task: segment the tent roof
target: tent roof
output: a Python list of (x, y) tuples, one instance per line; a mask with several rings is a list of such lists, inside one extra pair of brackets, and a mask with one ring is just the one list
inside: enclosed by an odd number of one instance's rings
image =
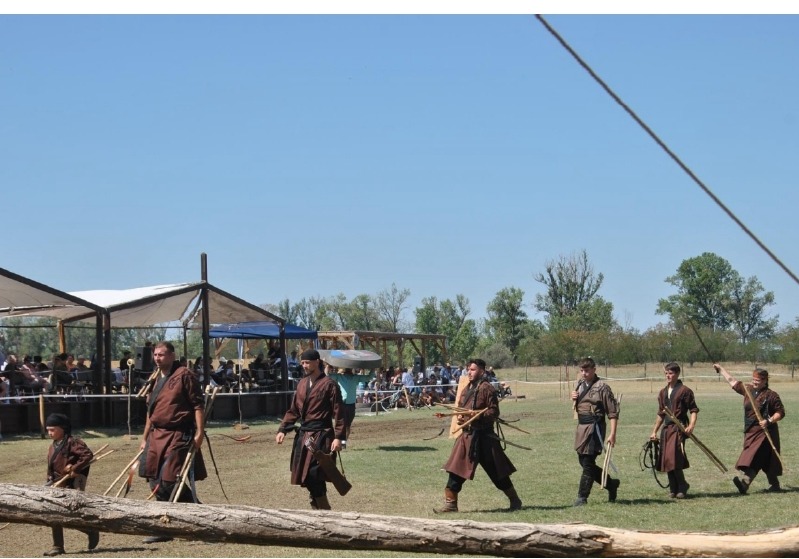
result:
[(38, 309), (59, 307), (64, 308), (70, 308), (77, 312), (86, 313), (96, 313), (100, 308), (96, 305), (73, 294), (67, 293), (24, 277), (0, 267), (0, 317), (23, 314), (29, 309), (34, 308)]
[[(110, 312), (112, 327), (144, 327), (178, 322), (188, 325), (201, 322), (201, 308), (200, 297), (203, 286), (208, 288), (209, 321), (213, 324), (256, 320), (283, 323), (283, 319), (205, 282), (171, 284), (121, 290), (104, 290), (82, 291), (71, 293), (58, 292), (40, 284), (40, 291), (27, 287), (18, 292), (8, 291), (8, 297), (0, 300), (6, 307), (0, 309), (0, 317), (13, 316), (49, 316), (66, 322), (88, 320), (94, 320), (98, 311)], [(1, 275), (0, 296), (6, 295), (2, 289), (6, 283), (6, 276)], [(60, 296), (43, 297), (47, 290), (55, 292)]]
[[(209, 337), (214, 338), (255, 339), (269, 338), (277, 340), (280, 336), (280, 329), (278, 325), (272, 322), (257, 321), (255, 322), (247, 322), (227, 324), (220, 324), (209, 330)], [(285, 335), (286, 339), (317, 339), (317, 332), (313, 330), (309, 330), (292, 324), (285, 324)]]

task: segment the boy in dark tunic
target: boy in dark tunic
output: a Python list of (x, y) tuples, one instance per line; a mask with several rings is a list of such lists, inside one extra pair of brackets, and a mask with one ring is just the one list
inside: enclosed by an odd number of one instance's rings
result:
[(282, 444), (287, 433), (293, 430), (295, 422), (300, 421), (300, 427), (294, 439), (290, 463), (291, 484), (303, 486), (309, 491), (311, 508), (316, 509), (330, 510), (326, 481), (330, 481), (313, 455), (313, 450), (320, 450), (326, 453), (335, 453), (342, 450), (341, 440), (345, 440), (345, 429), (343, 403), (338, 384), (324, 373), (320, 368), (320, 356), (317, 350), (309, 349), (301, 354), (301, 364), (305, 375), (299, 382), (290, 407), (285, 414), (275, 439), (278, 444)]
[[(156, 344), (153, 356), (159, 374), (148, 400), (148, 409), (141, 447), (144, 453), (140, 468), (139, 475), (146, 478), (158, 501), (169, 501), (187, 454), (193, 445), (197, 450), (190, 472), (191, 478), (190, 489), (184, 486), (178, 498), (179, 502), (197, 502), (193, 482), (206, 479), (207, 474), (201, 450), (204, 434), (204, 397), (196, 375), (186, 367), (181, 367), (175, 359), (174, 347), (169, 341)], [(170, 541), (169, 537), (155, 536), (143, 540), (147, 543)]]
[(494, 426), (500, 414), (496, 390), (485, 377), (486, 363), (481, 359), (472, 359), (468, 365), (469, 383), (457, 405), (468, 410), (458, 417), (458, 424), (463, 424), (482, 410), (481, 416), (463, 428), (444, 467), (449, 475), (444, 492), (444, 506), (434, 511), (438, 513), (458, 512), (458, 495), (466, 479), (473, 479), (478, 464), (483, 467), (490, 479), (499, 490), (503, 491), (510, 501), (509, 512), (521, 509), (522, 503), (510, 478), (516, 469), (503, 451), (500, 438), (494, 433)]
[(698, 412), (693, 391), (682, 383), (680, 379), (681, 367), (675, 362), (669, 362), (664, 367), (664, 372), (667, 383), (666, 387), (660, 390), (658, 397), (658, 411), (650, 439), (657, 440), (660, 429), (660, 450), (659, 461), (656, 465), (659, 471), (667, 473), (669, 482), (670, 498), (685, 499), (690, 485), (686, 482), (683, 471), (690, 466), (685, 452), (684, 443), (686, 436), (672, 420), (666, 416), (664, 409), (668, 408), (681, 423), (688, 435), (694, 431)]
[(768, 491), (779, 492), (781, 488), (778, 476), (782, 476), (782, 465), (779, 459), (774, 453), (766, 436), (766, 429), (770, 435), (777, 452), (780, 452), (780, 440), (777, 422), (785, 417), (785, 410), (779, 395), (768, 387), (768, 373), (765, 369), (757, 368), (752, 372), (752, 382), (748, 387), (763, 420), (758, 422), (756, 414), (746, 393), (742, 382), (735, 379), (720, 364), (713, 364), (716, 371), (723, 375), (735, 392), (744, 395), (744, 436), (743, 449), (735, 467), (743, 473), (742, 477), (734, 477), (733, 482), (741, 494), (746, 494), (753, 480), (761, 470), (765, 472), (769, 483)]
[[(608, 444), (615, 447), (619, 407), (610, 387), (596, 375), (596, 363), (591, 357), (580, 360), (579, 366), (581, 378), (575, 390), (570, 395), (575, 404), (578, 422), (575, 437), (575, 448), (582, 471), (577, 498), (573, 506), (581, 506), (586, 504), (594, 482), (601, 484), (603, 469), (596, 465), (596, 457), (602, 453), (604, 444), (607, 418), (610, 424), (610, 432), (607, 437)], [(607, 476), (606, 486), (609, 502), (615, 502), (620, 481)]]
[[(71, 421), (65, 414), (53, 413), (48, 416), (45, 423), (48, 436), (53, 440), (53, 444), (49, 447), (48, 452), (47, 484), (51, 485), (59, 481), (65, 476), (71, 476), (59, 486), (84, 492), (90, 468), (89, 464), (93, 457), (93, 453), (82, 440), (71, 435)], [(64, 534), (62, 526), (52, 526), (53, 547), (42, 555), (49, 557), (64, 554)], [(88, 537), (88, 549), (92, 550), (99, 544), (99, 530), (82, 530)]]

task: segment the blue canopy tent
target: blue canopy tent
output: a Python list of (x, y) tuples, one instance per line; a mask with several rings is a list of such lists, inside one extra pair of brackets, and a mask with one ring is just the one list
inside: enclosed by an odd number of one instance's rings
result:
[[(273, 322), (259, 321), (249, 322), (222, 324), (215, 326), (209, 330), (209, 337), (214, 338), (255, 339), (280, 339), (280, 325)], [(285, 328), (285, 334), (284, 339), (317, 339), (318, 335), (317, 331), (286, 323)]]

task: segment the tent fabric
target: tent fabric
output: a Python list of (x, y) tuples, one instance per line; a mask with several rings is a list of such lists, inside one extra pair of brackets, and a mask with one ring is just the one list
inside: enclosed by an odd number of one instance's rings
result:
[(97, 290), (66, 293), (42, 286), (54, 293), (9, 281), (10, 276), (0, 274), (0, 296), (5, 297), (7, 308), (0, 308), (0, 318), (8, 316), (39, 316), (52, 317), (66, 322), (75, 321), (94, 321), (98, 311), (107, 311), (111, 316), (111, 323), (114, 328), (146, 327), (179, 322), (188, 326), (201, 323), (200, 308), (200, 298), (203, 287), (208, 287), (209, 322), (215, 324), (249, 321), (260, 321), (283, 323), (283, 319), (209, 284), (203, 282), (171, 284), (120, 290)]
[[(210, 329), (209, 338), (255, 339), (261, 339), (265, 338), (274, 339), (280, 339), (280, 330), (279, 325), (271, 322), (259, 321), (245, 322), (227, 324), (220, 324)], [(285, 339), (317, 339), (317, 331), (306, 329), (292, 324), (285, 324)]]
[(96, 312), (98, 308), (90, 302), (72, 294), (61, 291), (16, 274), (0, 267), (0, 317), (24, 314), (31, 308), (46, 308), (61, 307), (70, 308), (82, 314)]

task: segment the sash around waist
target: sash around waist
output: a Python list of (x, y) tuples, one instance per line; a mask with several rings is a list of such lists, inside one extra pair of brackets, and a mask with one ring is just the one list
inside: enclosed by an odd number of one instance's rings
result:
[(585, 414), (578, 414), (578, 424), (587, 424), (596, 423), (601, 420), (603, 416), (599, 415)]
[(332, 429), (333, 425), (331, 420), (316, 420), (314, 421), (309, 421), (301, 424), (299, 428), (300, 432), (311, 431), (319, 431), (327, 429)]

